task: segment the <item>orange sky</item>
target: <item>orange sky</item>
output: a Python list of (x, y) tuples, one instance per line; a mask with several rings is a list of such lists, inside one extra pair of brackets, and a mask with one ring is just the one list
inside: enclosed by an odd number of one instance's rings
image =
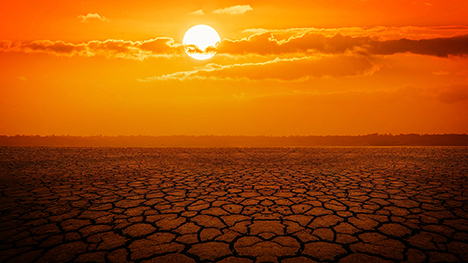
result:
[[(57, 135), (180, 135), (351, 135), (375, 133), (468, 133), (468, 1), (462, 0), (412, 0), (248, 1), (108, 1), (98, 0), (68, 1), (64, 0), (34, 1), (0, 1), (0, 134)], [(208, 24), (218, 31), (222, 40), (215, 57), (207, 61), (195, 61), (186, 55), (181, 44), (185, 31), (196, 24)]]

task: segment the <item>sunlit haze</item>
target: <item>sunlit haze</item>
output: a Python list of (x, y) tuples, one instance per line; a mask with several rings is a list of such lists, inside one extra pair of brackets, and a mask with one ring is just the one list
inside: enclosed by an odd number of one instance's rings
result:
[[(0, 134), (53, 135), (213, 135), (355, 135), (377, 133), (414, 133), (425, 134), (468, 133), (468, 2), (451, 0), (406, 1), (400, 0), (272, 1), (237, 2), (233, 1), (74, 1), (19, 1), (0, 1)], [(189, 31), (200, 27), (209, 28), (203, 33)]]

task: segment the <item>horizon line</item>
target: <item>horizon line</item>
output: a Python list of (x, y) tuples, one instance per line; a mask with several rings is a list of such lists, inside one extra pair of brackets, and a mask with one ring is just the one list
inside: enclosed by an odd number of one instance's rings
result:
[(369, 133), (367, 134), (360, 134), (356, 135), (344, 134), (337, 134), (315, 135), (309, 134), (311, 135), (216, 135), (212, 134), (196, 135), (177, 134), (171, 135), (145, 135), (141, 134), (137, 135), (105, 135), (101, 134), (91, 135), (81, 135), (59, 134), (40, 135), (36, 134), (18, 134), (12, 135), (0, 134), (0, 137), (279, 137), (277, 138), (286, 137), (350, 137), (373, 136), (401, 136), (408, 135), (431, 136), (456, 135), (468, 135), (467, 133), (401, 133), (397, 134), (387, 133)]

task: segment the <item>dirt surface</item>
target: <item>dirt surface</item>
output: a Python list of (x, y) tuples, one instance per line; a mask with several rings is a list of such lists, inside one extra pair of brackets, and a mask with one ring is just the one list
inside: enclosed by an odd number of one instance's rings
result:
[(0, 148), (0, 262), (282, 262), (468, 262), (468, 147), (371, 148), (58, 148)]

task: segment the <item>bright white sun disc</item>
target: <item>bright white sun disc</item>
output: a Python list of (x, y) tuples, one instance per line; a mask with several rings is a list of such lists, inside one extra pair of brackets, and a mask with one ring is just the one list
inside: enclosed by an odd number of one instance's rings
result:
[(219, 35), (215, 29), (207, 25), (196, 25), (188, 30), (185, 34), (183, 39), (183, 43), (186, 53), (191, 57), (198, 60), (204, 60), (212, 58), (216, 53), (216, 49), (217, 45), (221, 40)]

